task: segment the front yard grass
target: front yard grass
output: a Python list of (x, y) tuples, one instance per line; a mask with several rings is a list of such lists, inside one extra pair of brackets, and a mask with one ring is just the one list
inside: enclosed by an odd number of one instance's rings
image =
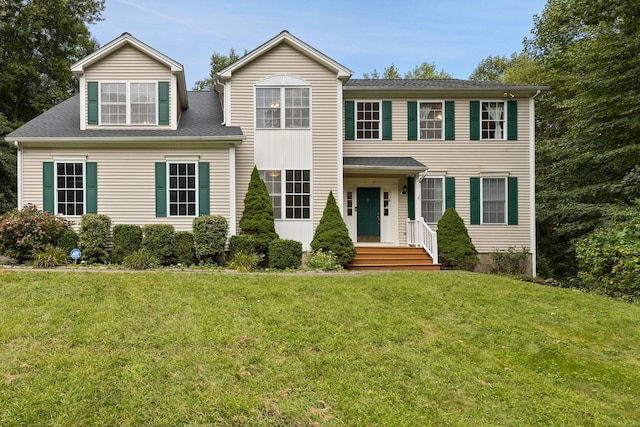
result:
[(300, 275), (149, 272), (45, 272), (0, 270), (0, 426), (167, 426), (182, 425), (253, 426), (355, 426), (636, 425), (640, 419), (640, 307), (566, 289), (551, 288), (489, 275), (454, 273), (404, 273)]

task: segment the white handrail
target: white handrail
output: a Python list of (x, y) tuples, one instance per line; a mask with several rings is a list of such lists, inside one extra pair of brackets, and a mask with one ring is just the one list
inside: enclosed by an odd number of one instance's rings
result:
[(429, 227), (427, 223), (421, 218), (415, 220), (407, 219), (407, 244), (413, 246), (418, 246), (423, 248), (432, 258), (434, 264), (438, 264), (438, 254), (437, 233)]

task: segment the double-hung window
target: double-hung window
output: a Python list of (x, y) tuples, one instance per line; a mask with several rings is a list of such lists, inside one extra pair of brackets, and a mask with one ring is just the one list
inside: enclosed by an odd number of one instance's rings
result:
[(422, 216), (425, 222), (430, 223), (437, 223), (443, 214), (445, 207), (445, 182), (444, 177), (425, 177), (421, 183), (421, 204)]
[(158, 84), (154, 82), (100, 82), (100, 125), (157, 125), (158, 97), (157, 89)]
[(279, 170), (261, 170), (260, 174), (268, 189), (274, 210), (274, 219), (309, 219), (311, 207), (311, 183), (310, 170), (296, 169), (288, 169), (283, 171)]
[(380, 139), (381, 131), (381, 103), (377, 101), (360, 101), (356, 103), (356, 139)]
[(433, 139), (438, 140), (443, 139), (443, 127), (444, 119), (443, 102), (419, 102), (419, 132), (421, 140)]
[(482, 224), (506, 224), (507, 212), (507, 178), (481, 178), (482, 216)]
[(84, 168), (85, 164), (82, 162), (57, 162), (55, 165), (55, 173), (56, 171), (55, 181), (56, 209), (54, 213), (65, 216), (79, 216), (85, 214), (85, 181)]
[(481, 133), (482, 139), (495, 139), (500, 140), (505, 139), (505, 102), (501, 101), (483, 101), (481, 104)]
[(258, 87), (256, 90), (256, 127), (259, 129), (279, 129), (284, 128), (288, 129), (305, 128), (310, 128), (310, 88), (306, 87)]
[(168, 162), (168, 172), (169, 210), (169, 216), (195, 216), (197, 211), (197, 164), (194, 162)]

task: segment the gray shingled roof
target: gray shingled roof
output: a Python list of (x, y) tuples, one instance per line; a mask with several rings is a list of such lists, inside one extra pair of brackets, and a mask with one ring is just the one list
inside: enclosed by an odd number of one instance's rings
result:
[(158, 137), (162, 138), (183, 137), (228, 137), (235, 139), (244, 136), (240, 127), (221, 125), (223, 118), (222, 109), (216, 93), (204, 91), (188, 92), (189, 108), (183, 112), (177, 130), (151, 128), (145, 129), (132, 129), (128, 128), (114, 129), (96, 129), (80, 130), (80, 95), (75, 96), (59, 104), (30, 121), (7, 136), (7, 140), (14, 138), (26, 139), (31, 138), (119, 138)]
[(411, 157), (343, 157), (343, 166), (360, 167), (383, 168), (412, 169), (425, 170), (426, 166), (420, 162)]
[(354, 89), (391, 89), (404, 90), (435, 89), (460, 90), (523, 90), (528, 91), (545, 90), (549, 87), (541, 86), (517, 85), (515, 84), (481, 81), (453, 79), (350, 79), (344, 84), (345, 90)]

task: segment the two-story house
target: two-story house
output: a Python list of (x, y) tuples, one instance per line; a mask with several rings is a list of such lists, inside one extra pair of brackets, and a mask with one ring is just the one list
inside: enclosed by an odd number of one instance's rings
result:
[(193, 218), (199, 215), (221, 215), (229, 220), (230, 234), (236, 234), (253, 165), (258, 167), (270, 193), (280, 237), (299, 240), (307, 250), (331, 190), (335, 196), (356, 247), (421, 247), (437, 260), (435, 241), (436, 224), (446, 207), (456, 207), (486, 265), (492, 250), (527, 247), (531, 252), (531, 267), (535, 266), (534, 177), (534, 98), (542, 87), (455, 80), (352, 80), (352, 71), (285, 31), (220, 72), (215, 92), (187, 91), (183, 66), (126, 33), (72, 66), (80, 88), (79, 93), (9, 134), (7, 139), (18, 147), (18, 206), (29, 203), (77, 222), (84, 213), (109, 214), (114, 224), (170, 223), (178, 230), (190, 230)]

